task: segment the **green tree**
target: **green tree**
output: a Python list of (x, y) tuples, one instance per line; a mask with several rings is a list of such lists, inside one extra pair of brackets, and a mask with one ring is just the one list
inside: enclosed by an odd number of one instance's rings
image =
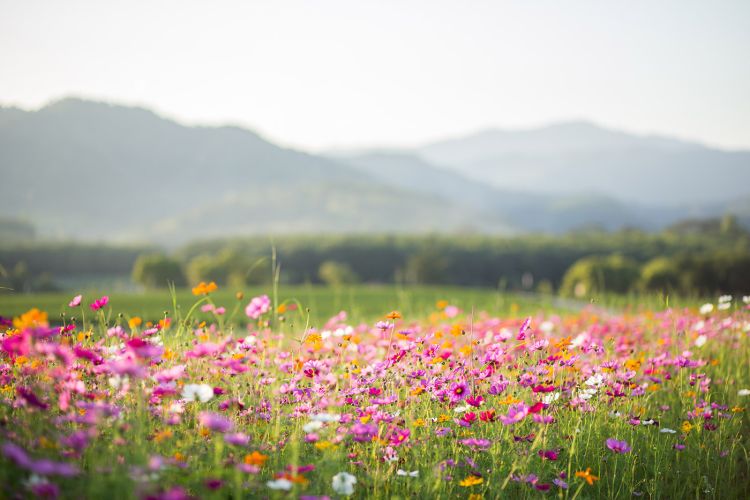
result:
[(642, 290), (669, 293), (679, 292), (684, 290), (685, 277), (676, 259), (663, 257), (657, 257), (646, 263), (642, 268), (639, 286)]
[(177, 286), (185, 286), (187, 282), (185, 276), (181, 263), (175, 259), (162, 254), (146, 254), (138, 257), (133, 267), (132, 276), (134, 281), (148, 288), (166, 288), (171, 281)]
[(560, 291), (562, 295), (580, 297), (603, 292), (618, 293), (625, 293), (631, 290), (637, 282), (640, 276), (640, 271), (636, 262), (616, 254), (604, 257), (598, 256), (586, 257), (575, 262), (564, 275)]
[(356, 273), (352, 270), (351, 266), (346, 263), (329, 260), (323, 262), (320, 266), (318, 272), (318, 276), (325, 284), (335, 286), (358, 283), (359, 282), (359, 278)]

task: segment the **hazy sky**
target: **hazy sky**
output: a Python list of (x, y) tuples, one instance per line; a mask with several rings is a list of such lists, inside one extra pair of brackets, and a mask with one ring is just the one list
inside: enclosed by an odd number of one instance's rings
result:
[(664, 133), (730, 148), (750, 148), (750, 0), (484, 1), (395, 0), (211, 1), (0, 0), (0, 103), (32, 108), (69, 94), (147, 106), (186, 123), (233, 123), (248, 126), (283, 144), (318, 150), (336, 146), (405, 145), (471, 132), (487, 126), (523, 127), (570, 119), (585, 119), (639, 133)]

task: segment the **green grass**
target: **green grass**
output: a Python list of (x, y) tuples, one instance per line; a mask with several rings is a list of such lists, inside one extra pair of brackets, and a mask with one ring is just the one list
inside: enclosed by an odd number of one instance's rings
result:
[[(489, 289), (450, 287), (407, 287), (364, 285), (337, 288), (318, 286), (293, 285), (280, 287), (278, 302), (298, 302), (305, 311), (309, 309), (311, 325), (318, 325), (344, 309), (354, 321), (373, 321), (379, 319), (392, 310), (399, 310), (409, 318), (420, 319), (435, 311), (435, 303), (440, 300), (445, 300), (467, 311), (485, 311), (497, 316), (512, 318), (539, 312), (571, 311), (585, 303), (567, 302), (560, 303), (553, 296), (529, 296), (500, 292)], [(173, 305), (169, 290), (129, 293), (110, 293), (110, 303), (113, 309), (149, 320), (160, 320), (165, 314), (174, 315)], [(52, 319), (63, 313), (70, 314), (71, 310), (66, 306), (74, 294), (67, 293), (23, 294), (0, 294), (0, 315), (8, 317), (18, 315), (34, 307), (47, 311)], [(242, 290), (243, 298), (238, 301), (235, 290), (221, 289), (210, 295), (216, 305), (226, 307), (230, 314), (237, 305), (242, 307), (235, 318), (244, 319), (244, 307), (253, 296), (264, 294), (272, 295), (272, 287), (255, 287)], [(189, 289), (177, 290), (177, 306), (184, 313), (196, 300)], [(84, 305), (102, 295), (106, 291), (92, 290), (84, 293)]]

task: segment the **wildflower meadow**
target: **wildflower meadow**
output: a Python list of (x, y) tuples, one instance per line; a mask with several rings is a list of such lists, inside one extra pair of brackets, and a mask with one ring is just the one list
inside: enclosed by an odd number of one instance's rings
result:
[(136, 317), (105, 295), (69, 297), (60, 316), (35, 308), (13, 317), (3, 317), (0, 333), (0, 497), (5, 498), (402, 498), (492, 499), (497, 498), (750, 498), (750, 423), (750, 297), (724, 297), (699, 307), (667, 307), (629, 311), (588, 306), (573, 312), (552, 311), (508, 316), (439, 300), (428, 314), (413, 318), (388, 306), (375, 322), (349, 316), (343, 311), (317, 324), (300, 301), (278, 301), (275, 292), (220, 301), (213, 282), (193, 287), (194, 301), (188, 310), (174, 309), (156, 317)]

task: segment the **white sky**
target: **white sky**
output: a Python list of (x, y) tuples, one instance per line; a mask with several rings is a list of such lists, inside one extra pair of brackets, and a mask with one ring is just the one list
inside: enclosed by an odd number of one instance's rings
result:
[(72, 95), (143, 105), (186, 123), (231, 123), (245, 125), (280, 143), (310, 149), (378, 145), (410, 145), (470, 132), (489, 126), (524, 127), (571, 119), (585, 119), (639, 133), (662, 133), (730, 148), (750, 148), (750, 0), (488, 1), (393, 0), (207, 1), (0, 0), (0, 103), (33, 109), (61, 96)]

